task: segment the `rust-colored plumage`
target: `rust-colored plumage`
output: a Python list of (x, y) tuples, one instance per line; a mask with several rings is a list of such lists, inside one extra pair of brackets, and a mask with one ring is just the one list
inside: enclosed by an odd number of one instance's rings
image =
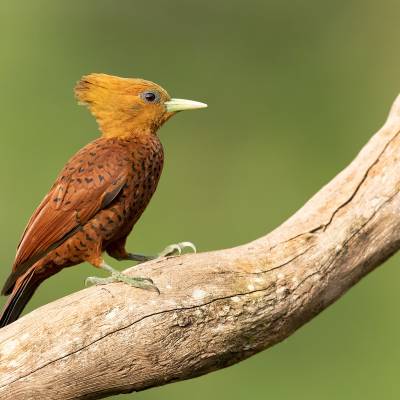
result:
[[(156, 134), (159, 127), (179, 109), (165, 90), (151, 82), (138, 79), (127, 79), (101, 74), (92, 74), (83, 77), (76, 87), (76, 96), (80, 102), (87, 105), (98, 122), (103, 136), (87, 145), (71, 158), (59, 175), (52, 187), (30, 219), (19, 244), (12, 272), (3, 288), (2, 293), (10, 296), (0, 317), (0, 326), (4, 326), (18, 318), (24, 307), (40, 283), (63, 268), (87, 261), (96, 267), (101, 265), (103, 251), (118, 259), (126, 259), (128, 254), (125, 249), (126, 238), (146, 207), (157, 186), (163, 166), (163, 148)], [(193, 107), (181, 107), (180, 109), (197, 108)]]

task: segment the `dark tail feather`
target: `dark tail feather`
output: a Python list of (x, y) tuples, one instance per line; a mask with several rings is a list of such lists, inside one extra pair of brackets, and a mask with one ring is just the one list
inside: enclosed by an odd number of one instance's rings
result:
[(1, 328), (13, 322), (18, 319), (24, 308), (32, 296), (35, 291), (42, 281), (42, 279), (38, 279), (38, 277), (34, 277), (35, 273), (34, 268), (31, 268), (24, 276), (18, 279), (4, 307), (0, 316), (0, 328)]

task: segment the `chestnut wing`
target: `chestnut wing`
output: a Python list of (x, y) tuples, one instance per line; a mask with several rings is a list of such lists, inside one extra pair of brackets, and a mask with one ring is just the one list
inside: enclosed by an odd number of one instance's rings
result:
[(27, 269), (46, 254), (64, 241), (96, 214), (100, 210), (110, 204), (119, 194), (126, 182), (129, 169), (129, 164), (118, 149), (104, 147), (99, 150), (93, 151), (96, 141), (81, 150), (69, 161), (60, 174), (50, 191), (45, 197), (30, 219), (19, 244), (13, 268), (14, 281), (19, 276), (25, 273)]

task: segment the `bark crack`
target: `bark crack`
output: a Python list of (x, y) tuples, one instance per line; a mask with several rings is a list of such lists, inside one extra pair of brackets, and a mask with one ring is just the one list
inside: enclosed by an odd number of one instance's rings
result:
[(324, 232), (332, 222), (337, 213), (344, 207), (350, 203), (356, 195), (367, 178), (369, 174), (373, 167), (379, 163), (381, 157), (385, 152), (391, 143), (396, 139), (400, 132), (399, 129), (388, 141), (385, 145), (382, 150), (374, 161), (366, 170), (362, 178), (348, 199), (339, 206), (332, 214), (328, 222), (320, 226), (319, 229), (323, 229)]
[(215, 298), (207, 302), (201, 304), (185, 307), (180, 307), (164, 310), (146, 315), (136, 320), (129, 324), (109, 332), (86, 345), (76, 350), (62, 356), (54, 359), (43, 365), (31, 371), (27, 374), (19, 377), (5, 384), (0, 386), (0, 388), (7, 386), (29, 376), (38, 371), (58, 361), (62, 360), (71, 356), (79, 352), (88, 348), (94, 344), (108, 337), (109, 336), (129, 328), (149, 318), (160, 315), (167, 314), (173, 312), (179, 312), (186, 311), (198, 308), (205, 307), (218, 301), (231, 299), (235, 297), (247, 296), (255, 293), (267, 291), (269, 287), (258, 289), (249, 291), (231, 294), (226, 296)]

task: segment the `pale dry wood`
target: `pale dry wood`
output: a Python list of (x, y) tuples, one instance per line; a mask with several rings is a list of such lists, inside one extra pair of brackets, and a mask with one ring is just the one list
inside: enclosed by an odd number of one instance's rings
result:
[(136, 391), (203, 374), (232, 364), (281, 341), (338, 298), (360, 279), (400, 248), (400, 170), (398, 158), (400, 154), (400, 96), (396, 101), (385, 125), (369, 142), (350, 165), (319, 192), (297, 213), (273, 232), (251, 243), (231, 249), (154, 261), (128, 270), (129, 274), (151, 276), (161, 291), (161, 295), (135, 289), (123, 284), (113, 284), (85, 289), (40, 308), (0, 331), (0, 399), (95, 399), (116, 393)]

